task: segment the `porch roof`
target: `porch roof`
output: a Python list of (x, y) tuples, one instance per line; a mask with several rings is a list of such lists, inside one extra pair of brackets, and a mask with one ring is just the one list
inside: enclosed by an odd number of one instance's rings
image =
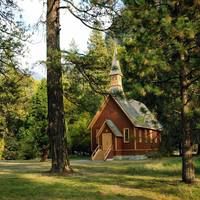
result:
[(113, 124), (115, 123), (110, 120), (106, 120), (106, 123), (111, 130), (115, 136), (119, 137), (123, 137), (122, 133), (121, 132), (118, 128), (115, 124)]
[(117, 137), (123, 137), (122, 133), (121, 132), (118, 128), (114, 123), (114, 122), (110, 120), (106, 120), (103, 124), (99, 131), (98, 132), (96, 136), (97, 137), (100, 135), (103, 130), (103, 129), (105, 126), (106, 125), (109, 127), (113, 134)]

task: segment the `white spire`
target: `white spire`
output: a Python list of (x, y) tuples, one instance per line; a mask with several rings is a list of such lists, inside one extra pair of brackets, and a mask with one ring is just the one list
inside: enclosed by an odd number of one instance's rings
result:
[(117, 58), (117, 48), (115, 44), (113, 57), (111, 69), (109, 76), (110, 74), (110, 79), (111, 79), (109, 91), (111, 93), (119, 93), (123, 92), (122, 80), (123, 74), (122, 74), (120, 66), (119, 61)]

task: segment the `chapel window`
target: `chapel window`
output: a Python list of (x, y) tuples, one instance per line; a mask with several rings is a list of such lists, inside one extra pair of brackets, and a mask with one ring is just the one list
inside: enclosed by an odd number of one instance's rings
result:
[(125, 128), (124, 131), (124, 143), (129, 143), (130, 139), (129, 132), (129, 128)]

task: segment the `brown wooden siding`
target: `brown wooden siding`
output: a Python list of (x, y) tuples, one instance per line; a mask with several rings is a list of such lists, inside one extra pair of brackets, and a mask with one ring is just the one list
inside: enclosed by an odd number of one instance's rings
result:
[[(148, 152), (157, 151), (159, 148), (161, 139), (160, 132), (160, 131), (146, 129), (144, 128), (138, 128), (134, 127), (127, 117), (114, 100), (110, 97), (109, 98), (106, 105), (101, 112), (100, 116), (99, 117), (93, 125), (91, 131), (91, 139), (92, 143), (91, 147), (92, 151), (97, 147), (97, 140), (96, 136), (97, 130), (101, 130), (100, 129), (106, 120), (108, 119), (112, 120), (119, 129), (123, 135), (124, 128), (129, 128), (129, 131), (130, 139), (129, 143), (124, 143), (123, 137), (115, 137), (113, 134), (112, 137), (113, 151), (110, 153), (109, 158), (116, 155), (140, 155), (144, 154)], [(107, 125), (106, 125), (102, 131), (102, 133), (105, 132), (112, 132)], [(99, 144), (102, 145), (102, 138), (100, 134), (99, 139)], [(142, 142), (139, 141), (139, 132), (141, 132), (142, 140)], [(145, 134), (147, 134), (147, 143), (145, 140)], [(152, 135), (152, 141), (150, 141), (150, 135)], [(157, 143), (154, 141), (157, 140)], [(135, 131), (135, 136), (134, 134)]]
[[(159, 148), (160, 144), (160, 133), (159, 131), (146, 129), (140, 128), (136, 128), (136, 143), (137, 149), (150, 149)], [(139, 141), (139, 132), (141, 132), (142, 138), (142, 142)], [(152, 135), (152, 140), (151, 142), (150, 135), (151, 133)], [(147, 134), (147, 140), (146, 142), (145, 134)], [(157, 137), (157, 144), (155, 141)]]
[[(114, 100), (113, 100), (110, 96), (107, 104), (102, 111), (101, 114), (97, 120), (94, 124), (92, 128), (92, 152), (96, 147), (97, 146), (96, 139), (96, 130), (101, 128), (101, 127), (105, 121), (105, 120), (109, 119), (113, 121), (122, 133), (123, 135), (123, 129), (125, 128), (129, 128), (130, 137), (133, 134), (132, 129), (132, 124), (124, 113), (119, 107)], [(129, 144), (125, 144), (126, 147), (129, 148), (129, 146), (133, 146), (134, 144), (134, 142), (132, 140)]]

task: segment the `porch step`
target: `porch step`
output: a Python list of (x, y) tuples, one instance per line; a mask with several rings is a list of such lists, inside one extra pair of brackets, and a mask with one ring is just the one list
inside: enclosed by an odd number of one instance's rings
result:
[(103, 149), (98, 149), (94, 155), (93, 157), (92, 155), (92, 160), (104, 160), (104, 157), (105, 151), (101, 150)]

